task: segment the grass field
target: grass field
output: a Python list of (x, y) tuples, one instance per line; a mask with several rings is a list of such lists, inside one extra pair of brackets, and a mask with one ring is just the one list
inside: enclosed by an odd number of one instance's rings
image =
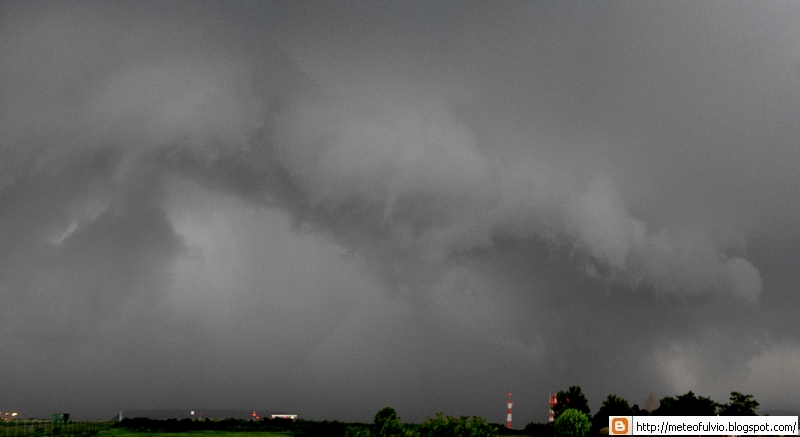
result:
[[(302, 420), (292, 421), (258, 422), (234, 419), (193, 421), (188, 419), (180, 420), (175, 419), (157, 420), (143, 418), (126, 419), (117, 425), (116, 420), (55, 422), (44, 420), (21, 420), (10, 422), (0, 422), (0, 437), (346, 437), (369, 436), (368, 424), (361, 423), (321, 422)], [(507, 430), (501, 437), (531, 437), (518, 433), (510, 434)]]
[(0, 422), (0, 437), (47, 437), (59, 435), (86, 436), (111, 428), (115, 422), (114, 420), (94, 421), (72, 421), (65, 423), (55, 423), (50, 420), (15, 420)]
[(287, 432), (274, 432), (220, 431), (193, 431), (177, 433), (170, 433), (138, 432), (117, 428), (102, 431), (97, 434), (97, 437), (151, 437), (155, 435), (159, 437), (291, 437), (295, 433)]

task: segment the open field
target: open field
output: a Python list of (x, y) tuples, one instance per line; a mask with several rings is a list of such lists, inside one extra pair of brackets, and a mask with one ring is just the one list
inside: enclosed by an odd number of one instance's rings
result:
[(235, 431), (194, 431), (177, 433), (145, 432), (139, 432), (117, 428), (106, 430), (97, 434), (97, 437), (139, 437), (143, 436), (172, 437), (290, 437), (295, 434), (291, 432), (253, 432), (243, 431), (239, 432)]
[[(335, 421), (324, 421), (320, 422), (303, 420), (293, 421), (252, 421), (231, 419), (219, 420), (155, 420), (143, 418), (133, 418), (119, 423), (115, 420), (54, 422), (47, 420), (21, 420), (10, 422), (0, 422), (0, 437), (160, 437), (365, 437), (369, 435), (369, 425), (362, 423), (346, 423)], [(507, 430), (500, 434), (504, 437), (530, 437), (520, 432), (515, 434)]]
[(51, 420), (16, 420), (0, 422), (0, 437), (45, 437), (62, 435), (79, 436), (86, 436), (98, 433), (100, 431), (111, 429), (117, 420), (89, 421), (71, 421), (64, 423), (55, 423)]
[[(117, 428), (109, 430), (102, 431), (97, 434), (97, 437), (292, 437), (297, 434), (291, 431), (283, 432), (251, 432), (243, 431), (239, 432), (233, 431), (195, 431), (178, 433), (156, 432), (137, 432)], [(519, 434), (513, 434), (505, 437), (533, 437), (527, 435)], [(316, 437), (315, 433), (301, 434), (310, 437)]]
[(0, 423), (0, 437), (43, 437), (68, 436), (125, 437), (152, 436), (165, 437), (289, 437), (294, 436), (295, 432), (245, 431), (198, 431), (176, 432), (138, 431), (121, 428), (113, 428), (97, 422), (71, 422), (65, 425), (53, 427), (52, 422), (46, 421), (35, 422), (31, 421), (21, 421), (4, 427)]

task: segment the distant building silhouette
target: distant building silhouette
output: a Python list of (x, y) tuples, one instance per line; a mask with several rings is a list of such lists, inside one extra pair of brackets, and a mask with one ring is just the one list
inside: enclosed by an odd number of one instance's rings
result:
[[(252, 420), (254, 410), (236, 409), (188, 409), (154, 409), (122, 410), (119, 414), (119, 419), (142, 417), (153, 419), (229, 419), (227, 418), (246, 420)], [(262, 417), (269, 417), (273, 412), (265, 411), (258, 415)]]

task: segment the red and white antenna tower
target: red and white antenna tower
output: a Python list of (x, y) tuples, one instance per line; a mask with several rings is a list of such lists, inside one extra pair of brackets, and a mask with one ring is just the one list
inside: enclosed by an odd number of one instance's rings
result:
[(549, 418), (548, 422), (553, 424), (554, 420), (554, 409), (553, 411), (554, 406), (558, 403), (557, 400), (557, 396), (552, 394), (550, 394), (549, 407), (550, 405), (549, 414)]
[(509, 429), (513, 428), (512, 427), (512, 407), (513, 403), (512, 398), (512, 393), (509, 393), (509, 397), (507, 403), (508, 409), (507, 414), (507, 418), (506, 427)]

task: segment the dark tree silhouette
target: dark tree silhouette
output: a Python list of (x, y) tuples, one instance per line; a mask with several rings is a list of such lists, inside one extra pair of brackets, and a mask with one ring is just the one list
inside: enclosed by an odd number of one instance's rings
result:
[(575, 409), (590, 417), (590, 410), (587, 399), (582, 392), (580, 386), (571, 386), (566, 392), (562, 391), (559, 391), (556, 396), (558, 402), (553, 408), (555, 420), (567, 409)]
[(658, 409), (653, 411), (653, 415), (686, 416), (692, 416), (699, 415), (712, 416), (717, 414), (718, 404), (714, 401), (705, 397), (697, 397), (691, 390), (688, 393), (674, 397), (665, 397), (661, 399)]
[(627, 416), (634, 415), (636, 412), (625, 399), (619, 397), (614, 394), (609, 394), (596, 414), (592, 418), (592, 425), (591, 430), (592, 434), (598, 433), (600, 429), (608, 426), (608, 416)]
[(721, 405), (718, 411), (719, 415), (728, 416), (752, 416), (757, 415), (756, 411), (760, 404), (754, 399), (753, 395), (749, 394), (746, 395), (738, 392), (731, 392), (730, 401), (728, 404)]

